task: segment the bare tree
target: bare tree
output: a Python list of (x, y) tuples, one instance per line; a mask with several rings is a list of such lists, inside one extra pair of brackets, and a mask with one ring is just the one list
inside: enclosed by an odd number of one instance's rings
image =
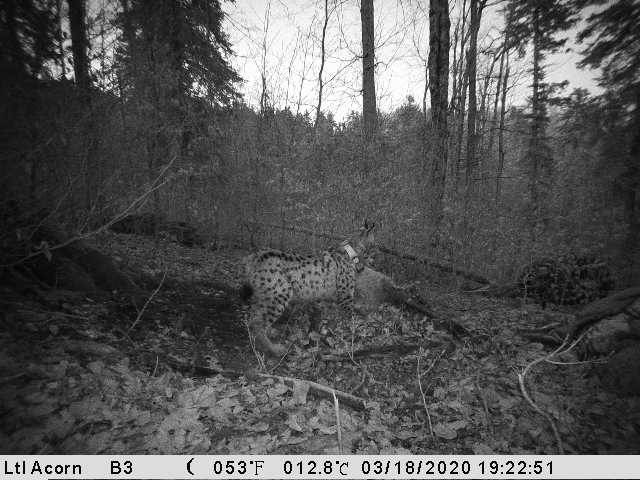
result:
[[(452, 135), (451, 145), (455, 147), (454, 161), (451, 162), (451, 174), (456, 178), (456, 188), (460, 178), (460, 174), (462, 162), (462, 144), (464, 129), (465, 112), (468, 83), (468, 69), (465, 62), (465, 50), (470, 34), (470, 30), (467, 26), (467, 19), (468, 13), (467, 0), (463, 0), (461, 13), (458, 19), (456, 29), (460, 26), (459, 31), (454, 37), (454, 47), (460, 46), (454, 49), (454, 54), (453, 75), (454, 79), (450, 104), (450, 113), (453, 118), (455, 135)], [(459, 58), (455, 58), (456, 54)]]
[(467, 129), (467, 150), (466, 173), (466, 186), (468, 192), (471, 185), (471, 179), (477, 163), (476, 156), (477, 138), (476, 129), (477, 107), (476, 85), (477, 69), (477, 40), (484, 0), (470, 0), (470, 45), (467, 54), (468, 81), (469, 83), (469, 99)]
[(463, 68), (464, 62), (464, 51), (468, 35), (466, 28), (467, 10), (467, 0), (463, 0), (461, 12), (457, 20), (454, 32), (453, 53), (454, 53), (452, 71), (453, 82), (452, 89), (452, 95), (450, 105), (450, 112), (454, 113), (458, 107), (460, 102), (460, 91), (462, 87), (462, 80), (464, 76)]
[(501, 103), (500, 118), (498, 130), (498, 166), (496, 174), (496, 188), (495, 199), (496, 203), (499, 202), (501, 194), (501, 179), (503, 171), (505, 154), (504, 149), (504, 131), (506, 108), (506, 103), (507, 85), (510, 73), (509, 64), (509, 53), (506, 49), (503, 54), (504, 58), (504, 65), (505, 69), (502, 77), (501, 98)]
[(321, 50), (320, 67), (318, 75), (318, 100), (316, 110), (316, 114), (314, 127), (317, 133), (319, 118), (320, 118), (322, 103), (323, 85), (323, 72), (325, 64), (325, 48), (326, 32), (329, 19), (328, 0), (324, 0), (324, 20), (321, 37)]
[[(489, 59), (489, 65), (484, 74), (481, 83), (480, 106), (478, 112), (478, 118), (476, 130), (478, 138), (478, 145), (482, 145), (487, 126), (487, 122), (489, 118), (490, 105), (489, 104), (490, 89), (494, 82), (494, 70), (499, 61), (500, 61), (502, 48), (498, 48), (495, 52), (490, 46), (487, 53), (492, 53), (492, 57)], [(496, 81), (496, 84), (500, 82), (501, 73)], [(480, 166), (481, 161), (479, 160), (478, 165)]]
[(448, 95), (449, 63), (450, 35), (450, 26), (449, 9), (447, 0), (432, 0), (430, 4), (429, 17), (430, 33), (429, 44), (430, 48), (429, 55), (429, 70), (432, 120), (437, 138), (436, 143), (436, 148), (431, 150), (432, 174), (432, 182), (435, 192), (435, 201), (434, 206), (437, 217), (436, 223), (438, 223), (442, 208), (442, 201), (446, 176), (447, 154), (447, 117)]
[(60, 78), (66, 78), (66, 70), (64, 46), (64, 40), (62, 26), (62, 18), (63, 0), (56, 0), (55, 16), (57, 25), (56, 32), (56, 38), (58, 45), (59, 54), (58, 59), (58, 63), (60, 70)]
[(364, 137), (366, 141), (372, 139), (377, 129), (377, 114), (375, 84), (375, 58), (374, 35), (374, 11), (373, 0), (362, 0), (360, 11), (361, 15), (362, 33), (363, 84), (363, 111)]
[(268, 106), (268, 101), (267, 82), (266, 78), (267, 72), (267, 40), (270, 20), (271, 2), (269, 1), (266, 8), (261, 49), (261, 83), (260, 106), (260, 111), (263, 116)]
[(505, 60), (508, 55), (508, 35), (506, 35), (499, 51), (499, 56), (500, 62), (496, 85), (496, 91), (494, 100), (493, 111), (491, 122), (492, 126), (490, 127), (487, 151), (491, 155), (493, 149), (496, 127), (498, 120), (498, 107), (500, 100), (502, 89), (503, 77), (505, 73)]

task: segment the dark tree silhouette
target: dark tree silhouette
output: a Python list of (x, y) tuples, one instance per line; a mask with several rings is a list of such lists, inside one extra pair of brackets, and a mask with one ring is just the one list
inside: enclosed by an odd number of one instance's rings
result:
[(375, 57), (374, 34), (374, 11), (373, 0), (362, 0), (361, 5), (362, 42), (363, 60), (363, 112), (364, 134), (365, 141), (372, 139), (377, 129), (377, 113), (375, 83)]
[(145, 79), (153, 85), (162, 85), (165, 92), (176, 102), (179, 96), (205, 96), (213, 102), (227, 104), (237, 96), (234, 84), (240, 79), (226, 58), (232, 52), (227, 36), (222, 28), (223, 12), (218, 0), (176, 2), (169, 0), (121, 0), (122, 10), (120, 18), (123, 34), (123, 47), (120, 51), (120, 63), (130, 75), (133, 84), (140, 88)]
[(555, 86), (545, 81), (546, 74), (545, 57), (548, 53), (557, 52), (566, 42), (566, 38), (558, 38), (558, 34), (570, 28), (576, 21), (570, 3), (566, 0), (512, 0), (508, 7), (508, 35), (513, 44), (519, 47), (521, 54), (525, 51), (527, 44), (531, 43), (533, 51), (531, 108), (531, 136), (526, 157), (530, 176), (529, 188), (532, 218), (532, 234), (541, 223), (547, 225), (547, 215), (544, 210), (545, 201), (550, 189), (553, 172), (553, 160), (546, 136), (546, 131), (549, 121), (547, 106)]
[[(640, 28), (640, 3), (630, 0), (620, 0), (594, 12), (587, 18), (586, 27), (579, 33), (578, 38), (582, 42), (587, 41), (588, 45), (583, 52), (582, 66), (603, 69), (598, 83), (614, 95), (617, 101), (622, 103), (622, 108), (633, 115), (627, 115), (622, 128), (631, 132), (631, 136), (628, 154), (625, 159), (625, 169), (618, 181), (625, 203), (625, 215), (628, 226), (628, 232), (625, 244), (626, 255), (631, 259), (632, 264), (630, 269), (632, 281), (640, 282)], [(574, 7), (579, 9), (588, 6), (600, 6), (602, 2), (594, 0), (576, 0)]]
[(89, 72), (88, 45), (86, 29), (86, 5), (85, 0), (68, 0), (69, 14), (69, 22), (71, 34), (74, 72), (76, 83), (82, 92), (86, 93), (89, 87)]
[(19, 0), (5, 0), (0, 3), (0, 61), (2, 68), (5, 72), (12, 71), (17, 74), (25, 74), (35, 78), (46, 72), (43, 71), (46, 61), (57, 58), (56, 41), (58, 34), (59, 25), (56, 21), (56, 8), (55, 2), (48, 0), (23, 1)]
[(430, 81), (429, 85), (431, 100), (431, 108), (432, 120), (437, 139), (435, 148), (431, 148), (432, 182), (435, 192), (435, 208), (436, 218), (441, 215), (442, 201), (446, 176), (448, 143), (447, 117), (449, 68), (450, 30), (449, 8), (447, 0), (432, 0), (429, 6), (429, 23), (430, 27), (428, 68)]

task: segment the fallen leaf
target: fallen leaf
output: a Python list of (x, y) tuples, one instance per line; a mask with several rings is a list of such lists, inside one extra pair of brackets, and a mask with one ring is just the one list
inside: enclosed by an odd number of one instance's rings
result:
[(296, 405), (301, 405), (305, 404), (307, 400), (307, 396), (309, 389), (309, 383), (296, 380), (293, 387), (293, 403)]
[(435, 435), (441, 438), (448, 440), (452, 440), (456, 438), (457, 434), (456, 430), (451, 428), (446, 424), (440, 423), (433, 426), (433, 431)]

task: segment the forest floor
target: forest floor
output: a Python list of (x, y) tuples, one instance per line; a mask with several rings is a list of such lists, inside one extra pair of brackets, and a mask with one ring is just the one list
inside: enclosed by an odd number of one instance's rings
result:
[[(238, 260), (247, 252), (232, 249), (211, 251), (142, 237), (108, 233), (95, 240), (94, 245), (114, 257), (123, 270), (144, 274), (147, 299), (133, 301), (119, 292), (89, 295), (53, 289), (28, 297), (2, 285), (0, 335), (0, 442), (6, 453), (273, 454), (379, 453), (412, 454), (554, 454), (559, 446), (549, 421), (533, 409), (520, 392), (517, 375), (531, 362), (550, 353), (549, 348), (520, 337), (517, 329), (572, 320), (571, 312), (542, 308), (516, 301), (465, 294), (430, 273), (395, 279), (417, 291), (440, 320), (453, 320), (465, 326), (470, 334), (457, 338), (434, 327), (432, 319), (387, 306), (347, 321), (343, 312), (332, 305), (323, 306), (324, 334), (319, 341), (309, 340), (305, 308), (296, 309), (276, 330), (292, 348), (282, 362), (266, 361), (267, 373), (313, 381), (366, 399), (364, 411), (311, 396), (300, 382), (291, 388), (277, 379), (260, 377), (260, 365), (249, 344), (240, 301), (219, 285), (236, 285)], [(574, 350), (555, 363), (543, 362), (532, 368), (525, 381), (533, 401), (553, 419), (565, 453), (640, 453), (640, 398), (622, 397), (603, 389), (591, 363), (577, 363)], [(395, 350), (350, 359), (348, 352), (386, 345), (408, 345)], [(426, 348), (412, 349), (409, 345), (422, 343)]]

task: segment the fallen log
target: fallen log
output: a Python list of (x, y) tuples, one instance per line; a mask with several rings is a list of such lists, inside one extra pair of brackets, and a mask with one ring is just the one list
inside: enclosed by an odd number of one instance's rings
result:
[(117, 290), (123, 292), (139, 293), (139, 288), (131, 279), (118, 268), (112, 258), (91, 247), (82, 238), (74, 239), (58, 228), (51, 225), (41, 225), (32, 238), (38, 243), (46, 242), (50, 245), (60, 245), (57, 249), (51, 248), (51, 259), (40, 258), (41, 262), (33, 265), (35, 269), (44, 268), (47, 264), (51, 264), (54, 270), (58, 268), (58, 264), (72, 263), (77, 266), (73, 270), (74, 276), (79, 278), (70, 278), (69, 281), (78, 284), (87, 280), (84, 276), (80, 278), (80, 274), (86, 273), (97, 287), (109, 291)]
[[(401, 252), (382, 245), (376, 245), (376, 248), (383, 253), (430, 266), (445, 272), (454, 274), (475, 282), (483, 284), (491, 284), (489, 280), (481, 275), (458, 268), (449, 263), (443, 263), (432, 258), (424, 256), (419, 256)], [(288, 225), (281, 225), (268, 223), (252, 222), (246, 222), (246, 225), (251, 225), (264, 228), (278, 229), (288, 231), (294, 233), (300, 233), (311, 236), (314, 236), (340, 242), (345, 239), (342, 237), (313, 230), (308, 228)]]
[[(349, 359), (359, 359), (367, 357), (389, 355), (389, 354), (400, 355), (407, 355), (422, 347), (436, 349), (443, 346), (443, 342), (426, 340), (422, 340), (418, 343), (398, 343), (387, 345), (375, 345), (352, 351), (347, 351), (321, 355), (322, 360), (329, 361), (341, 361)], [(445, 349), (452, 352), (455, 347), (455, 343), (449, 342)]]
[(624, 311), (640, 298), (640, 286), (636, 286), (620, 291), (601, 299), (595, 301), (588, 304), (576, 314), (576, 320), (570, 327), (569, 332), (571, 338), (575, 338), (589, 327), (602, 319), (616, 315)]
[(336, 396), (341, 403), (350, 407), (356, 410), (364, 410), (366, 407), (366, 403), (364, 399), (353, 395), (312, 381), (299, 379), (291, 377), (287, 377), (267, 374), (258, 374), (258, 377), (263, 378), (267, 378), (280, 380), (288, 386), (293, 389), (297, 383), (301, 382), (309, 386), (309, 393), (316, 397), (331, 400)]
[(475, 282), (483, 284), (490, 284), (491, 282), (486, 278), (478, 274), (455, 267), (453, 264), (447, 263), (448, 264), (442, 263), (430, 257), (413, 255), (411, 254), (400, 252), (382, 245), (378, 245), (377, 248), (383, 253), (391, 255), (400, 258), (429, 266), (445, 272), (454, 274)]
[(636, 310), (636, 306), (640, 301), (640, 286), (626, 289), (590, 303), (585, 306), (575, 314), (575, 321), (568, 325), (560, 325), (546, 332), (538, 331), (519, 331), (520, 336), (528, 339), (533, 342), (537, 342), (549, 345), (560, 345), (568, 333), (569, 336), (568, 341), (575, 339), (582, 333), (589, 328), (602, 320), (612, 317), (621, 313), (626, 313), (632, 317), (637, 316)]
[(243, 371), (213, 368), (202, 365), (189, 364), (166, 358), (164, 361), (172, 368), (184, 374), (205, 377), (218, 375), (222, 375), (228, 377), (239, 377), (244, 375), (249, 379), (262, 378), (280, 380), (292, 389), (295, 388), (296, 383), (303, 383), (309, 387), (309, 393), (316, 397), (332, 400), (334, 393), (341, 403), (357, 410), (364, 410), (366, 406), (365, 400), (361, 398), (345, 392), (308, 380), (294, 378), (261, 373), (253, 373), (249, 371)]
[(276, 224), (248, 221), (244, 224), (248, 226), (250, 225), (262, 228), (266, 228), (273, 229), (282, 230), (294, 233), (301, 233), (306, 235), (319, 237), (339, 242), (343, 241), (345, 237), (341, 237), (339, 236), (313, 230), (308, 228), (283, 224)]

